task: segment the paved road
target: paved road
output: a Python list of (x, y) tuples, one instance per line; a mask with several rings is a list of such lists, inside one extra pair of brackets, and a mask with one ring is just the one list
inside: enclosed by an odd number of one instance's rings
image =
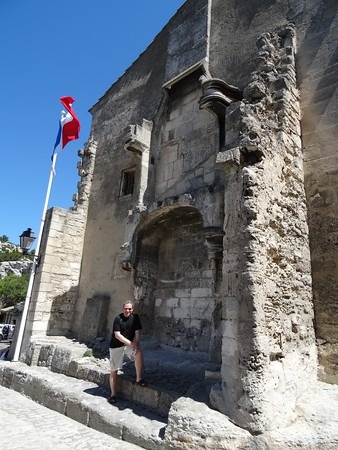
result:
[(0, 341), (0, 350), (8, 347), (10, 343), (8, 342), (10, 341), (4, 340), (2, 341)]
[(1, 426), (0, 445), (0, 449), (23, 450), (102, 450), (108, 449), (129, 450), (139, 450), (142, 448), (135, 445), (121, 441), (92, 429), (56, 412), (42, 406), (14, 391), (0, 386), (0, 422)]

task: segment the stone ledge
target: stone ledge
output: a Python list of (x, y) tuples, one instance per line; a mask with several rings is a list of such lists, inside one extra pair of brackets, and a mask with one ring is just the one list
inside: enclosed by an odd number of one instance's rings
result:
[(338, 387), (318, 382), (316, 390), (309, 392), (299, 401), (299, 419), (288, 427), (266, 432), (256, 436), (233, 424), (228, 417), (202, 403), (183, 396), (171, 404), (168, 421), (150, 412), (131, 402), (121, 400), (114, 407), (106, 401), (107, 391), (90, 382), (76, 379), (52, 372), (46, 368), (32, 367), (19, 363), (0, 361), (0, 384), (29, 397), (39, 403), (63, 414), (85, 425), (121, 440), (135, 444), (146, 449), (177, 450), (224, 449), (234, 450), (247, 449), (284, 450), (295, 448), (302, 450), (335, 450), (338, 446)]
[[(109, 363), (107, 359), (99, 360), (84, 356), (89, 350), (87, 346), (70, 340), (65, 341), (64, 337), (53, 337), (47, 343), (45, 339), (39, 339), (32, 341), (29, 351), (27, 353), (26, 362), (30, 365), (35, 363), (38, 367), (49, 369), (52, 372), (66, 375), (66, 376), (94, 383), (109, 392), (110, 388), (109, 381)], [(178, 397), (177, 393), (150, 385), (146, 389), (135, 385), (134, 380), (128, 376), (124, 375), (118, 377), (118, 393), (121, 398), (132, 401), (163, 417), (167, 417), (171, 405)]]
[(85, 425), (116, 438), (133, 443), (150, 450), (162, 448), (164, 429), (166, 422), (158, 416), (130, 402), (120, 401), (118, 406), (114, 407), (107, 402), (107, 392), (93, 383), (81, 380), (73, 380), (65, 375), (53, 373), (46, 368), (36, 367), (30, 367), (22, 363), (0, 362), (0, 384), (7, 388), (14, 390), (51, 409), (67, 416)]

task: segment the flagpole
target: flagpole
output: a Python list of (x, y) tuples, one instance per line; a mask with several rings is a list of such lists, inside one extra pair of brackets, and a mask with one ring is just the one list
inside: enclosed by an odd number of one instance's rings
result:
[(55, 150), (52, 158), (52, 162), (46, 196), (43, 211), (41, 219), (40, 229), (38, 238), (32, 267), (23, 310), (18, 332), (14, 354), (12, 361), (14, 362), (19, 360), (20, 353), (22, 345), (26, 323), (32, 292), (36, 270), (38, 265), (40, 248), (47, 210), (49, 202), (50, 195), (52, 183), (55, 172), (55, 168), (57, 156), (57, 152)]

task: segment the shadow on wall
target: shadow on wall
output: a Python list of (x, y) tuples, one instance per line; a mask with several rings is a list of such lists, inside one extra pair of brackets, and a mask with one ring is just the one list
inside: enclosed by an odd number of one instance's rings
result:
[[(107, 319), (110, 296), (99, 295), (87, 299), (86, 305), (78, 338), (85, 342), (94, 340), (97, 338), (104, 338), (106, 335)], [(76, 299), (78, 295), (78, 286), (72, 288), (64, 294), (53, 299), (48, 326), (47, 335), (52, 336), (70, 336), (72, 328), (72, 321), (75, 311)]]
[[(298, 50), (300, 82), (304, 81), (308, 76), (314, 61), (318, 56), (319, 51), (324, 45), (325, 41), (331, 40), (328, 36), (334, 29), (333, 23), (337, 12), (337, 6), (333, 6), (332, 11), (330, 11), (330, 4), (336, 3), (329, 0), (324, 0), (313, 17), (310, 25)], [(322, 73), (318, 84), (313, 92), (312, 98), (305, 102), (310, 106), (303, 109), (303, 117), (302, 124), (305, 132), (313, 133), (321, 122), (320, 119), (324, 114), (337, 88), (337, 74), (338, 48), (336, 48)], [(310, 114), (315, 105), (316, 111), (315, 118)], [(324, 69), (324, 59), (321, 63)]]

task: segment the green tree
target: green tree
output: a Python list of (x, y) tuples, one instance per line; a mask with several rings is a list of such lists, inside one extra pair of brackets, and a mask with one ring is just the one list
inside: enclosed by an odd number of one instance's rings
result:
[(7, 235), (4, 235), (0, 236), (0, 242), (3, 242), (4, 243), (9, 241), (9, 239)]
[(0, 300), (4, 308), (5, 307), (12, 306), (19, 302), (24, 301), (26, 296), (30, 274), (23, 274), (21, 277), (13, 275), (9, 275), (2, 279), (0, 279)]
[(14, 250), (10, 251), (11, 250), (6, 250), (1, 252), (0, 253), (0, 262), (9, 261), (18, 261), (23, 259), (27, 259), (33, 260), (34, 256), (34, 250), (24, 255), (18, 250)]

